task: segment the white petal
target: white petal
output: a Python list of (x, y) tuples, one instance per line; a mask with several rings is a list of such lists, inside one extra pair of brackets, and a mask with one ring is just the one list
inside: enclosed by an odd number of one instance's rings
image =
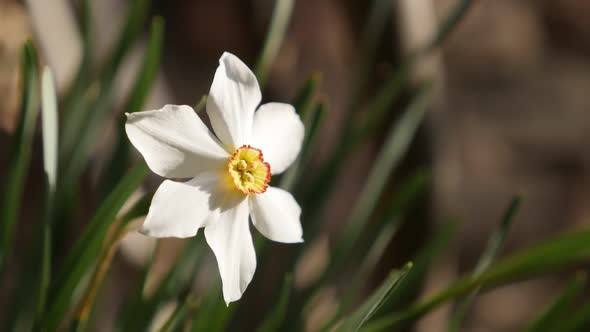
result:
[(162, 109), (150, 111), (127, 114), (126, 131), (131, 142), (143, 156), (146, 162), (152, 171), (161, 176), (171, 178), (186, 178), (193, 177), (201, 172), (220, 168), (224, 166), (228, 158), (227, 153), (190, 106), (165, 105)]
[(176, 182), (169, 180), (165, 180), (157, 190), (152, 200), (148, 214), (141, 230), (143, 234), (154, 237), (176, 237), (183, 238), (195, 236), (199, 228), (203, 227), (214, 209), (211, 205), (212, 199), (218, 192), (218, 179), (216, 174), (212, 173), (204, 173), (186, 182)]
[(223, 285), (223, 293), (226, 304), (240, 299), (243, 293), (252, 279), (256, 266), (256, 257), (252, 238), (249, 227), (248, 218), (248, 203), (243, 195), (241, 201), (231, 207), (217, 210), (215, 215), (212, 216), (204, 231), (207, 242), (215, 254)]
[(251, 215), (253, 223), (258, 230), (266, 237), (274, 241), (286, 243), (290, 243), (303, 242), (302, 235), (302, 229), (300, 220), (301, 210), (298, 204), (290, 193), (279, 188), (269, 187), (264, 193), (256, 195), (251, 195), (249, 201)]
[(216, 71), (207, 101), (207, 110), (213, 129), (228, 151), (232, 152), (250, 140), (254, 112), (261, 100), (261, 92), (256, 77), (252, 72), (242, 61), (232, 54), (225, 52), (219, 60), (220, 64)]
[(253, 133), (253, 140), (252, 145), (262, 151), (265, 160), (270, 164), (272, 174), (277, 174), (281, 173), (289, 167), (296, 158), (300, 151), (304, 136), (304, 127), (299, 117), (292, 105), (280, 103), (268, 103), (261, 106), (254, 116)]

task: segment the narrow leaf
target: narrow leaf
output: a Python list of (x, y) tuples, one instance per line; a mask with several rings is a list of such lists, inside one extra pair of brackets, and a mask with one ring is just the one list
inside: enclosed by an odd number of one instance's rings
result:
[(196, 301), (193, 295), (190, 292), (185, 298), (185, 299), (182, 303), (178, 305), (165, 323), (160, 330), (160, 332), (172, 332), (176, 330), (181, 324), (190, 311), (197, 307)]
[(399, 185), (399, 192), (395, 194), (384, 216), (383, 221), (375, 231), (368, 233), (360, 243), (360, 249), (355, 249), (355, 252), (366, 253), (350, 284), (347, 288), (346, 294), (343, 298), (341, 308), (346, 309), (358, 294), (360, 288), (369, 277), (370, 273), (374, 270), (382, 257), (387, 247), (391, 242), (400, 228), (407, 219), (403, 217), (407, 210), (417, 202), (420, 195), (424, 193), (430, 181), (429, 173), (423, 170), (419, 170)]
[(280, 325), (284, 319), (287, 311), (287, 308), (292, 287), (292, 277), (289, 273), (284, 279), (282, 288), (277, 303), (271, 311), (266, 317), (260, 326), (256, 331), (259, 332), (270, 332), (277, 331), (280, 327)]
[(455, 298), (465, 296), (477, 288), (486, 289), (496, 287), (508, 283), (530, 278), (555, 271), (590, 259), (590, 230), (585, 229), (560, 235), (536, 245), (522, 250), (500, 261), (479, 276), (468, 275), (451, 284), (448, 288), (435, 295), (431, 299), (415, 305), (403, 311), (391, 314), (372, 323), (367, 327), (366, 331), (390, 331), (394, 328), (398, 328), (415, 320), (446, 302)]
[(93, 146), (95, 135), (104, 122), (105, 114), (111, 109), (113, 84), (124, 58), (128, 53), (140, 32), (148, 12), (148, 0), (132, 0), (130, 6), (125, 25), (118, 40), (103, 67), (99, 71), (101, 75), (97, 84), (91, 84), (85, 94), (93, 101), (85, 105), (81, 101), (79, 109), (72, 110), (70, 116), (75, 117), (77, 121), (66, 121), (70, 118), (65, 118), (64, 132), (60, 154), (60, 160), (65, 168), (63, 178), (75, 180), (83, 168)]
[(590, 324), (590, 301), (586, 301), (584, 304), (579, 307), (579, 309), (575, 310), (573, 314), (563, 320), (559, 327), (559, 332), (585, 332), (589, 330)]
[(401, 271), (392, 271), (390, 274), (378, 289), (352, 314), (350, 318), (346, 319), (338, 329), (340, 331), (359, 331), (362, 326), (372, 318), (379, 309), (388, 299), (392, 295), (411, 269), (412, 267), (412, 263), (408, 263)]
[(350, 253), (350, 249), (354, 246), (357, 240), (375, 208), (381, 195), (386, 187), (387, 181), (389, 177), (399, 165), (408, 150), (419, 127), (426, 113), (427, 106), (429, 105), (429, 97), (428, 88), (425, 88), (412, 102), (397, 124), (391, 128), (370, 173), (367, 181), (351, 214), (350, 219), (344, 231), (343, 239), (339, 242), (340, 246), (336, 248), (335, 253), (336, 259), (343, 259)]
[(19, 123), (13, 142), (8, 170), (6, 174), (3, 198), (0, 207), (0, 270), (1, 270), (11, 250), (15, 225), (18, 219), (26, 177), (28, 173), (39, 105), (39, 76), (36, 51), (31, 41), (27, 41), (23, 47), (21, 57), (23, 94), (22, 95)]
[(560, 330), (566, 315), (568, 314), (575, 298), (582, 290), (587, 279), (587, 275), (584, 273), (579, 273), (567, 286), (559, 296), (547, 308), (540, 316), (529, 324), (524, 330), (524, 332), (548, 332)]
[[(521, 196), (515, 196), (505, 213), (500, 223), (490, 237), (486, 248), (480, 258), (473, 273), (474, 276), (478, 276), (488, 269), (495, 259), (499, 250), (503, 244), (516, 214), (521, 204), (522, 200)], [(449, 331), (453, 331), (458, 332), (465, 313), (475, 298), (479, 290), (475, 290), (457, 304), (455, 311), (449, 323)]]
[[(125, 112), (133, 113), (142, 110), (146, 102), (156, 77), (160, 62), (164, 31), (164, 20), (160, 17), (155, 17), (152, 21), (150, 37), (146, 51), (146, 55), (140, 70), (136, 77), (134, 85), (124, 108)], [(125, 121), (121, 118), (118, 126), (116, 144), (109, 159), (109, 162), (105, 164), (100, 183), (102, 184), (100, 190), (103, 196), (106, 196), (116, 184), (117, 180), (123, 175), (129, 161), (130, 149), (130, 145), (126, 135), (124, 125)]]
[(158, 308), (165, 303), (176, 297), (181, 293), (189, 290), (205, 251), (203, 238), (195, 237), (197, 238), (190, 239), (176, 260), (173, 266), (159, 285), (153, 294), (145, 295), (143, 289), (138, 292), (138, 296), (127, 309), (122, 317), (121, 329), (124, 331), (142, 331), (147, 329)]
[(44, 325), (49, 330), (55, 330), (59, 325), (70, 308), (73, 298), (73, 294), (83, 278), (94, 265), (100, 253), (105, 236), (109, 227), (114, 220), (118, 212), (130, 196), (139, 186), (148, 172), (147, 166), (142, 163), (130, 170), (99, 208), (87, 226), (84, 232), (72, 249), (66, 259), (61, 272), (56, 280), (57, 285), (51, 296), (51, 304), (48, 311), (44, 317)]
[(255, 73), (261, 88), (264, 88), (269, 70), (278, 52), (285, 35), (290, 19), (294, 4), (294, 0), (276, 0), (271, 22), (263, 49), (255, 68)]
[(424, 47), (422, 53), (427, 53), (435, 49), (441, 45), (460, 22), (461, 22), (471, 6), (475, 2), (472, 0), (458, 0), (457, 4), (451, 9), (450, 13), (446, 16), (445, 20), (441, 23), (435, 35), (431, 41)]

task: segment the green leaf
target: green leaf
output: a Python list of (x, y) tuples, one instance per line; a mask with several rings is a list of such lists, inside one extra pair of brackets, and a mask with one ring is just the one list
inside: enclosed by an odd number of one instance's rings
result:
[(185, 298), (183, 302), (177, 306), (166, 322), (159, 331), (161, 332), (172, 332), (179, 327), (191, 309), (196, 308), (196, 301), (193, 295), (190, 292)]
[(573, 304), (575, 298), (582, 290), (587, 280), (587, 275), (584, 273), (578, 273), (575, 277), (555, 300), (540, 316), (529, 324), (524, 330), (526, 332), (548, 332), (561, 330), (564, 321)]
[[(136, 112), (142, 110), (148, 97), (156, 77), (160, 62), (164, 31), (164, 20), (160, 17), (155, 17), (152, 21), (150, 38), (147, 47), (146, 55), (126, 104), (124, 111), (130, 113)], [(118, 126), (116, 145), (108, 162), (103, 170), (100, 183), (102, 195), (106, 196), (112, 189), (116, 185), (116, 181), (122, 176), (128, 164), (130, 151), (130, 147), (125, 130), (125, 121), (121, 119)]]
[(455, 282), (445, 289), (428, 300), (413, 306), (404, 311), (393, 313), (368, 325), (366, 331), (391, 331), (419, 318), (447, 301), (464, 296), (479, 288), (485, 289), (490, 288), (556, 271), (580, 262), (590, 259), (590, 230), (587, 229), (560, 235), (536, 245), (522, 250), (500, 261), (479, 276), (468, 275)]
[(386, 249), (393, 239), (399, 229), (407, 219), (404, 216), (405, 212), (412, 206), (417, 203), (419, 197), (423, 194), (430, 182), (430, 173), (424, 170), (419, 170), (400, 184), (399, 190), (388, 205), (390, 207), (384, 216), (383, 221), (373, 232), (368, 232), (361, 242), (361, 248), (356, 247), (355, 252), (367, 253), (364, 257), (353, 278), (342, 301), (341, 308), (347, 309), (357, 295), (360, 288), (369, 277), (371, 272), (375, 269)]
[(61, 272), (56, 280), (57, 284), (50, 296), (51, 304), (43, 320), (44, 325), (49, 330), (55, 330), (59, 325), (70, 308), (74, 292), (84, 277), (94, 265), (100, 254), (107, 231), (120, 209), (134, 191), (139, 187), (149, 170), (145, 164), (141, 163), (130, 170), (99, 208), (70, 252), (65, 261)]
[[(367, 20), (363, 28), (362, 37), (359, 48), (360, 52), (357, 65), (355, 67), (356, 72), (353, 81), (354, 82), (351, 100), (348, 112), (351, 114), (361, 103), (363, 97), (366, 92), (375, 61), (375, 55), (380, 42), (382, 39), (386, 26), (392, 15), (392, 2), (388, 0), (373, 0), (369, 12)], [(352, 117), (349, 117), (345, 125), (345, 129), (342, 133), (343, 136), (355, 125)]]
[(83, 94), (93, 102), (86, 103), (81, 101), (78, 109), (71, 110), (69, 116), (64, 121), (64, 131), (62, 139), (62, 148), (60, 152), (60, 160), (64, 167), (64, 178), (70, 182), (65, 185), (69, 186), (75, 181), (82, 170), (94, 144), (96, 134), (103, 124), (106, 113), (111, 110), (113, 85), (116, 76), (125, 56), (129, 52), (134, 41), (141, 31), (144, 22), (149, 8), (147, 0), (133, 0), (130, 5), (129, 11), (124, 28), (107, 61), (100, 71), (101, 75), (98, 83), (89, 85), (89, 89)]
[(437, 30), (437, 32), (433, 38), (423, 49), (420, 53), (428, 53), (432, 51), (441, 45), (446, 39), (458, 24), (462, 21), (468, 10), (474, 2), (473, 0), (458, 0), (458, 1), (454, 8), (452, 8), (449, 14), (441, 24)]
[(261, 324), (256, 331), (259, 332), (272, 332), (278, 330), (286, 314), (293, 282), (291, 274), (287, 274), (284, 279), (282, 288), (277, 303)]
[(412, 263), (408, 263), (401, 271), (392, 271), (379, 288), (373, 292), (373, 293), (355, 312), (351, 314), (350, 318), (346, 319), (338, 329), (338, 331), (359, 331), (361, 327), (371, 319), (379, 309), (395, 291), (412, 267)]
[(388, 134), (370, 173), (367, 181), (351, 214), (350, 219), (345, 228), (343, 237), (335, 251), (334, 255), (336, 260), (345, 260), (351, 249), (354, 246), (367, 223), (378, 202), (387, 184), (387, 180), (399, 165), (408, 150), (419, 127), (426, 113), (427, 106), (429, 105), (429, 96), (428, 89), (424, 89), (413, 101), (396, 125), (391, 128)]
[(142, 331), (148, 328), (158, 308), (180, 294), (189, 290), (205, 251), (204, 238), (196, 237), (189, 240), (182, 252), (177, 258), (173, 266), (152, 295), (145, 295), (143, 291), (144, 284), (137, 293), (137, 297), (128, 305), (126, 310), (121, 317), (121, 330), (126, 331)]
[(409, 272), (400, 285), (398, 291), (392, 295), (384, 306), (383, 312), (387, 312), (391, 308), (397, 308), (406, 304), (408, 300), (412, 298), (417, 292), (421, 286), (423, 281), (430, 269), (434, 260), (441, 255), (458, 228), (459, 222), (454, 219), (450, 219), (444, 224), (436, 228), (431, 239), (428, 240), (424, 246), (416, 255), (412, 260), (414, 262), (413, 267)]
[(293, 101), (293, 105), (296, 110), (301, 117), (305, 119), (307, 117), (307, 113), (312, 107), (314, 103), (314, 98), (317, 93), (318, 87), (321, 81), (321, 73), (315, 72), (310, 75), (303, 84), (298, 91), (296, 96)]
[[(297, 298), (297, 301), (305, 301), (310, 298), (316, 288), (324, 281), (330, 279), (342, 264), (347, 262), (352, 250), (357, 244), (359, 237), (367, 223), (374, 208), (385, 187), (386, 181), (393, 171), (400, 163), (408, 148), (425, 114), (428, 98), (426, 87), (419, 96), (415, 98), (396, 125), (390, 129), (386, 141), (375, 162), (368, 179), (346, 227), (343, 235), (336, 244), (332, 256), (324, 273), (309, 291), (308, 289), (303, 296)], [(320, 223), (317, 219), (303, 219), (304, 227), (308, 233), (314, 234)], [(307, 209), (317, 208), (322, 198), (313, 192), (313, 198), (305, 201)], [(316, 192), (322, 192), (324, 183), (320, 182), (312, 186)], [(298, 314), (294, 312), (290, 315)]]
[(380, 89), (369, 108), (372, 112), (367, 112), (365, 117), (361, 122), (362, 124), (356, 133), (358, 139), (368, 136), (381, 122), (385, 117), (390, 105), (399, 98), (403, 90), (403, 88), (407, 86), (411, 69), (420, 62), (419, 60), (428, 55), (441, 45), (465, 15), (473, 2), (473, 0), (459, 0), (458, 4), (452, 9), (450, 13), (440, 25), (433, 39), (419, 49), (404, 62), (399, 67), (396, 71), (385, 83)]
[(50, 68), (45, 67), (42, 78), (42, 126), (43, 148), (43, 158), (46, 181), (46, 193), (42, 242), (40, 279), (37, 309), (37, 317), (39, 318), (45, 308), (47, 293), (50, 281), (51, 261), (51, 226), (54, 209), (54, 202), (57, 183), (58, 159), (58, 119), (57, 100), (54, 83), (54, 79)]
[(193, 320), (191, 332), (219, 332), (227, 330), (227, 325), (237, 307), (238, 303), (234, 303), (227, 306), (224, 302), (222, 294), (222, 285), (219, 279), (213, 282), (204, 298), (200, 307)]
[(3, 198), (0, 207), (0, 271), (2, 270), (5, 262), (10, 254), (13, 242), (14, 229), (19, 215), (26, 177), (28, 173), (35, 130), (36, 126), (39, 102), (39, 76), (36, 51), (31, 41), (27, 41), (22, 50), (21, 60), (23, 76), (22, 81), (23, 90), (19, 122), (12, 148), (8, 170), (6, 174)]
[[(521, 204), (522, 200), (521, 196), (515, 196), (505, 213), (500, 223), (494, 231), (489, 240), (487, 246), (479, 260), (473, 273), (474, 276), (478, 276), (488, 269), (495, 259), (499, 250), (503, 244), (516, 214)], [(472, 303), (478, 292), (477, 288), (467, 296), (467, 297), (457, 304), (455, 311), (449, 323), (449, 331), (459, 331), (462, 320), (468, 308)]]
[(285, 35), (290, 19), (294, 4), (294, 0), (276, 0), (271, 22), (263, 49), (255, 67), (255, 74), (259, 82), (261, 89), (264, 88), (269, 70), (278, 52)]
[(142, 110), (155, 80), (157, 72), (159, 68), (162, 50), (164, 34), (164, 21), (162, 17), (157, 16), (152, 19), (150, 36), (146, 51), (146, 55), (139, 73), (136, 79), (128, 100), (125, 112), (136, 112)]
[[(367, 81), (367, 75), (374, 60), (374, 54), (384, 27), (391, 12), (391, 1), (385, 0), (374, 0), (371, 9), (368, 19), (363, 31), (363, 40), (360, 48), (363, 53), (360, 57), (361, 61), (356, 67), (358, 73), (353, 81), (354, 85), (349, 109), (346, 115), (346, 121), (338, 139), (339, 143), (331, 153), (326, 164), (319, 171), (314, 184), (309, 186), (311, 190), (303, 195), (306, 199), (302, 202), (307, 208), (304, 212), (304, 220), (310, 220), (311, 225), (319, 224), (315, 219), (320, 209), (329, 197), (338, 176), (341, 164), (345, 162), (354, 150), (368, 135), (360, 135), (363, 128), (359, 128), (364, 120), (358, 118), (364, 113), (355, 113), (356, 110), (362, 107), (361, 102), (366, 89)], [(392, 89), (389, 83), (381, 88), (374, 102), (370, 103), (366, 113), (371, 117), (375, 113), (381, 114), (390, 109), (401, 93), (401, 87), (405, 86), (407, 80), (399, 80), (400, 89)], [(374, 133), (374, 131), (364, 131), (364, 133)]]
[(561, 332), (582, 332), (587, 331), (590, 326), (590, 301), (586, 301), (578, 310), (575, 310), (573, 314), (563, 320), (557, 329)]

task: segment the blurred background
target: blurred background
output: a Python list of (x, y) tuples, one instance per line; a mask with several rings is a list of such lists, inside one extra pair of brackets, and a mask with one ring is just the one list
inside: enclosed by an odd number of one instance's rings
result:
[[(425, 282), (420, 297), (431, 293), (473, 268), (489, 236), (515, 192), (526, 198), (511, 230), (503, 253), (530, 245), (558, 231), (589, 221), (590, 177), (590, 112), (590, 2), (577, 0), (476, 0), (443, 44), (412, 67), (407, 95), (423, 81), (435, 81), (434, 96), (427, 118), (398, 176), (418, 167), (432, 168), (432, 185), (381, 260), (380, 267), (363, 287), (368, 291), (377, 286), (390, 268), (402, 265), (446, 216), (455, 215), (463, 220), (450, 248), (439, 258)], [(339, 134), (347, 117), (351, 99), (360, 98), (358, 112), (407, 57), (433, 37), (442, 18), (446, 16), (456, 0), (391, 0), (386, 12), (386, 26), (378, 37), (374, 63), (368, 67), (366, 92), (361, 96), (352, 96), (364, 24), (369, 16), (371, 1), (351, 0), (296, 0), (289, 28), (269, 75), (262, 101), (291, 102), (304, 81), (313, 73), (321, 73), (320, 98), (331, 106), (319, 133), (310, 168), (303, 173), (311, 172), (339, 142)], [(270, 0), (152, 0), (149, 14), (163, 16), (166, 26), (161, 65), (145, 109), (156, 109), (167, 103), (195, 105), (203, 94), (208, 92), (219, 56), (225, 51), (233, 52), (252, 68), (265, 39), (275, 2)], [(20, 48), (27, 38), (33, 36), (43, 63), (50, 65), (54, 72), (59, 93), (64, 93), (74, 76), (81, 57), (82, 41), (77, 27), (79, 6), (76, 1), (0, 0), (0, 175), (7, 172), (10, 143), (17, 125), (20, 98), (19, 75)], [(375, 135), (343, 163), (337, 185), (322, 213), (321, 237), (304, 245), (309, 254), (298, 262), (295, 280), (303, 283), (326, 258), (326, 239), (338, 234), (360, 192), (373, 161), (384, 140), (388, 124), (394, 121), (404, 103), (403, 96)], [(469, 311), (463, 331), (514, 331), (533, 318), (554, 295), (561, 283), (559, 275), (505, 286), (479, 296)], [(98, 174), (107, 160), (104, 156), (114, 144), (113, 132), (122, 119), (124, 100), (145, 51), (145, 40), (139, 41), (127, 57), (115, 82), (114, 105), (109, 124), (103, 128), (90, 163), (79, 184), (82, 194), (75, 220), (65, 241), (73, 242), (95, 205)], [(122, 297), (130, 292), (153, 249), (154, 240), (133, 234), (124, 239), (97, 305), (105, 319), (97, 325), (101, 331), (109, 331)], [(122, 0), (91, 0), (93, 54), (97, 64), (104, 60), (124, 23), (129, 2)], [(34, 153), (25, 193), (23, 214), (17, 229), (17, 248), (26, 247), (35, 226), (35, 207), (41, 206), (42, 168), (40, 153)], [(273, 265), (260, 266), (242, 302), (256, 304), (238, 308), (258, 318), (270, 303), (280, 275), (273, 277)], [(338, 288), (326, 290), (318, 310), (307, 314), (306, 330), (314, 331), (338, 295)], [(166, 271), (184, 241), (166, 239), (156, 252), (161, 271)], [(451, 311), (445, 306), (417, 324), (416, 331), (440, 331)], [(9, 274), (0, 293), (0, 315), (9, 304), (4, 295), (17, 283)], [(209, 269), (197, 278), (203, 284), (218, 276), (212, 255), (208, 253)], [(279, 266), (288, 246), (272, 243), (269, 256)], [(141, 190), (153, 191), (162, 180), (153, 175)], [(233, 323), (236, 330), (250, 330), (249, 318)], [(395, 176), (387, 184), (393, 195), (397, 183)], [(144, 40), (149, 30), (149, 21), (144, 27)]]

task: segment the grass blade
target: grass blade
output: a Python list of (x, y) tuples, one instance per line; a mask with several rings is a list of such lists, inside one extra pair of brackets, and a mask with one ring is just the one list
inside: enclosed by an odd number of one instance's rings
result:
[(566, 315), (570, 310), (574, 300), (578, 293), (582, 290), (587, 279), (587, 275), (584, 273), (579, 273), (567, 286), (559, 296), (554, 301), (542, 314), (542, 315), (530, 323), (524, 330), (524, 332), (548, 332), (560, 330)]
[(582, 332), (587, 331), (590, 326), (590, 301), (585, 303), (569, 317), (565, 318), (559, 326), (558, 330), (562, 332)]
[(125, 312), (121, 316), (121, 330), (126, 331), (142, 331), (147, 329), (158, 308), (163, 304), (178, 296), (181, 293), (187, 291), (190, 287), (205, 251), (204, 238), (196, 237), (188, 241), (188, 242), (171, 269), (152, 295), (144, 295), (142, 284), (142, 289), (138, 291), (137, 296), (127, 307)]
[(426, 109), (429, 104), (429, 91), (426, 87), (414, 100), (410, 105), (399, 121), (389, 132), (387, 137), (370, 173), (370, 174), (358, 201), (353, 210), (349, 221), (344, 231), (343, 239), (339, 241), (339, 245), (336, 249), (334, 255), (336, 260), (343, 260), (357, 241), (377, 204), (379, 199), (385, 188), (389, 177), (400, 164), (408, 149), (426, 113)]
[(346, 319), (338, 329), (338, 331), (352, 331), (354, 332), (359, 331), (362, 326), (372, 318), (379, 309), (395, 291), (412, 268), (412, 263), (408, 263), (401, 271), (392, 271), (390, 274), (378, 289), (374, 291), (372, 295), (353, 313), (350, 318)]
[(147, 215), (153, 194), (147, 194), (134, 203), (132, 207), (112, 224), (106, 238), (103, 242), (104, 243), (101, 256), (97, 263), (93, 274), (88, 286), (77, 307), (77, 317), (74, 325), (77, 331), (85, 331), (87, 328), (87, 324), (99, 289), (110, 267), (120, 241), (124, 236), (130, 232), (135, 231), (137, 226), (130, 226), (129, 222), (139, 217)]
[[(146, 54), (141, 68), (136, 78), (135, 82), (124, 109), (127, 112), (131, 113), (141, 111), (144, 106), (153, 85), (159, 67), (163, 42), (164, 30), (164, 20), (160, 17), (155, 17), (152, 21), (150, 38), (148, 44)], [(125, 132), (124, 125), (125, 121), (121, 120), (118, 127), (117, 134), (116, 145), (108, 162), (103, 170), (100, 183), (102, 184), (100, 190), (103, 196), (106, 196), (112, 189), (116, 185), (116, 181), (122, 176), (128, 164), (130, 152), (130, 146)]]
[(365, 331), (391, 331), (419, 318), (447, 301), (464, 296), (478, 288), (485, 289), (490, 288), (552, 272), (590, 259), (590, 230), (585, 229), (574, 232), (560, 235), (536, 245), (520, 251), (498, 262), (489, 269), (478, 276), (469, 275), (462, 278), (452, 284), (447, 288), (426, 301), (417, 304), (403, 311), (391, 314), (370, 324)]
[[(62, 148), (60, 152), (60, 160), (64, 167), (65, 179), (76, 179), (83, 167), (97, 131), (103, 123), (105, 113), (111, 109), (113, 83), (125, 56), (131, 48), (133, 42), (140, 33), (148, 11), (148, 0), (132, 0), (130, 6), (129, 11), (124, 28), (108, 59), (100, 72), (101, 76), (98, 83), (89, 85), (89, 90), (84, 93), (90, 96), (93, 102), (88, 105), (80, 104), (80, 108), (69, 111), (69, 117), (64, 120), (64, 134), (62, 138)], [(77, 119), (70, 122), (70, 118)], [(99, 90), (94, 92), (91, 90)]]
[(383, 255), (387, 247), (391, 242), (400, 228), (407, 219), (403, 217), (409, 207), (414, 205), (427, 188), (430, 183), (430, 173), (424, 170), (420, 170), (402, 183), (399, 190), (389, 205), (390, 209), (385, 213), (381, 227), (377, 228), (372, 232), (367, 232), (368, 235), (361, 242), (362, 246), (356, 248), (355, 252), (367, 253), (364, 257), (353, 278), (342, 301), (341, 308), (347, 309), (356, 297), (365, 280), (369, 280), (370, 274), (376, 267)]
[(270, 25), (263, 49), (256, 64), (254, 72), (259, 82), (261, 89), (263, 89), (265, 85), (269, 70), (278, 52), (285, 35), (290, 19), (294, 4), (294, 0), (276, 0)]
[(293, 279), (291, 275), (287, 274), (284, 279), (282, 288), (276, 305), (257, 329), (256, 332), (270, 332), (277, 331), (286, 314), (290, 295), (292, 287), (292, 283)]
[(13, 241), (13, 235), (21, 204), (25, 181), (29, 168), (34, 135), (36, 126), (39, 101), (39, 76), (36, 51), (31, 41), (27, 41), (22, 49), (21, 62), (23, 75), (22, 80), (23, 91), (21, 105), (19, 124), (16, 132), (11, 154), (10, 162), (7, 174), (0, 213), (0, 271), (10, 253)]
[(197, 304), (195, 298), (190, 292), (185, 298), (183, 302), (176, 307), (176, 308), (165, 323), (160, 330), (160, 332), (172, 332), (176, 330), (178, 326), (180, 326), (182, 322), (192, 309), (196, 308)]
[[(499, 250), (503, 244), (516, 214), (518, 211), (522, 202), (522, 197), (518, 196), (513, 198), (500, 223), (491, 235), (486, 248), (480, 258), (473, 273), (474, 276), (478, 276), (488, 269), (495, 259)], [(458, 332), (465, 313), (475, 298), (478, 292), (477, 289), (472, 292), (459, 303), (457, 305), (454, 313), (449, 323), (449, 331)]]
[(94, 265), (99, 255), (108, 229), (114, 220), (118, 212), (129, 197), (139, 186), (149, 171), (146, 165), (142, 163), (130, 170), (99, 208), (82, 235), (70, 252), (64, 263), (63, 269), (56, 280), (57, 285), (51, 295), (52, 300), (48, 312), (44, 315), (43, 324), (49, 330), (55, 330), (59, 325), (68, 311), (73, 300), (73, 294), (83, 278)]
[(314, 99), (317, 93), (318, 87), (321, 81), (321, 74), (316, 72), (311, 74), (307, 80), (302, 85), (293, 101), (293, 105), (297, 112), (301, 117), (305, 119), (307, 113), (311, 108), (314, 103)]
[(428, 43), (420, 53), (428, 53), (440, 46), (442, 44), (463, 18), (471, 7), (475, 0), (458, 0), (458, 2), (455, 6), (450, 12), (445, 19), (440, 25), (435, 35), (432, 40)]

